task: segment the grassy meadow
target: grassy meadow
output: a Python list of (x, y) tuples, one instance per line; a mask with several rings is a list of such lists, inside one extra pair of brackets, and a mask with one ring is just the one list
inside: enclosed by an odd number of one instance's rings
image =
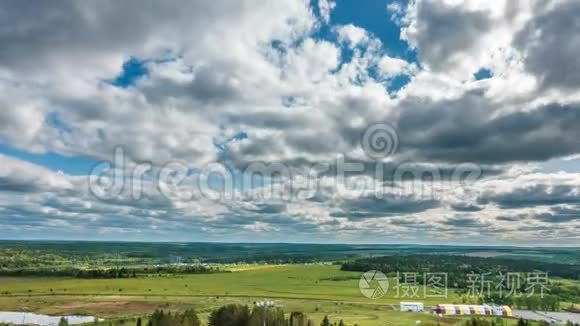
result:
[[(134, 326), (134, 318), (149, 315), (155, 310), (181, 311), (194, 307), (203, 323), (214, 309), (233, 303), (253, 306), (256, 301), (272, 301), (281, 306), (287, 314), (294, 311), (304, 312), (318, 326), (326, 314), (333, 321), (343, 320), (348, 325), (415, 325), (419, 320), (423, 324), (460, 325), (463, 320), (458, 317), (441, 318), (427, 313), (397, 312), (400, 301), (422, 301), (427, 309), (436, 303), (463, 303), (465, 290), (460, 286), (458, 292), (450, 289), (446, 298), (424, 297), (420, 287), (419, 298), (398, 297), (394, 279), (390, 277), (390, 286), (385, 296), (375, 300), (368, 299), (359, 292), (360, 271), (377, 270), (392, 274), (395, 267), (399, 271), (447, 271), (450, 277), (462, 276), (473, 268), (490, 272), (548, 270), (555, 279), (551, 285), (559, 297), (563, 308), (578, 304), (580, 282), (577, 276), (580, 252), (575, 248), (541, 249), (498, 247), (491, 248), (475, 247), (392, 245), (237, 244), (187, 243), (48, 242), (0, 241), (0, 311), (21, 311), (55, 315), (88, 315), (104, 318), (116, 326)], [(516, 320), (506, 320), (506, 325), (515, 325)]]
[[(368, 299), (361, 295), (358, 286), (360, 273), (340, 271), (337, 265), (306, 265), (290, 265), (236, 266), (228, 273), (116, 279), (32, 278), (0, 278), (0, 310), (26, 310), (49, 314), (83, 314), (109, 318), (129, 318), (159, 308), (174, 310), (195, 307), (204, 319), (213, 308), (229, 303), (240, 303), (252, 305), (257, 300), (267, 299), (283, 306), (285, 311), (304, 311), (317, 322), (327, 315), (333, 319), (342, 319), (350, 324), (369, 325), (413, 325), (417, 320), (426, 321), (438, 320), (445, 324), (454, 325), (458, 318), (443, 319), (426, 314), (403, 313), (393, 310), (402, 299), (397, 298), (393, 283), (385, 296), (375, 300)], [(448, 299), (419, 299), (427, 305), (444, 302), (459, 302), (460, 298), (450, 291)]]

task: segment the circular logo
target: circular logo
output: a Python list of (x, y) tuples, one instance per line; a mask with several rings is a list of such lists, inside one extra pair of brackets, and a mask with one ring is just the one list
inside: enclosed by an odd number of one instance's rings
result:
[(392, 126), (388, 124), (375, 124), (370, 126), (366, 129), (361, 141), (362, 148), (367, 156), (372, 159), (377, 160), (388, 157), (397, 151), (399, 143), (399, 138), (396, 129)]
[(366, 297), (372, 299), (377, 299), (383, 297), (387, 293), (389, 286), (388, 278), (381, 271), (372, 270), (367, 272), (362, 275), (359, 281), (359, 288), (362, 294)]

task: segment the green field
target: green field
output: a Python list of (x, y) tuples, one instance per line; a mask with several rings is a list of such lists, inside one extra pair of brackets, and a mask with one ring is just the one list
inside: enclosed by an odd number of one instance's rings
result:
[[(376, 300), (368, 299), (361, 295), (358, 286), (360, 273), (339, 271), (339, 266), (329, 265), (266, 265), (262, 266), (232, 268), (232, 272), (228, 273), (150, 277), (131, 279), (108, 279), (88, 280), (68, 278), (0, 278), (0, 310), (31, 311), (50, 314), (84, 314), (105, 317), (125, 318), (149, 312), (155, 308), (174, 309), (196, 308), (204, 319), (213, 308), (229, 303), (242, 303), (252, 305), (255, 300), (269, 299), (283, 306), (286, 312), (303, 311), (317, 322), (327, 315), (333, 319), (343, 319), (351, 324), (368, 325), (409, 325), (418, 321), (439, 321), (443, 324), (455, 324), (459, 320), (451, 318), (443, 319), (426, 314), (402, 313), (394, 310), (401, 300), (412, 300), (396, 298), (396, 291), (391, 287), (385, 296)], [(459, 302), (459, 298), (450, 291), (448, 299), (419, 299), (427, 305), (444, 302)]]
[[(426, 325), (461, 325), (460, 317), (442, 318), (426, 313), (403, 313), (397, 311), (400, 301), (422, 301), (426, 308), (439, 303), (475, 303), (482, 298), (467, 298), (463, 276), (473, 270), (489, 272), (494, 276), (503, 271), (529, 272), (539, 270), (550, 271), (552, 295), (562, 304), (557, 309), (578, 305), (580, 287), (578, 273), (579, 250), (571, 248), (556, 249), (495, 247), (491, 248), (474, 247), (391, 245), (224, 244), (180, 243), (124, 243), (0, 241), (0, 311), (24, 311), (55, 315), (89, 315), (107, 319), (117, 326), (134, 326), (134, 318), (147, 316), (157, 309), (179, 311), (194, 308), (204, 323), (212, 310), (231, 303), (253, 306), (256, 301), (273, 301), (288, 314), (294, 311), (303, 312), (318, 326), (326, 314), (334, 323), (342, 319), (349, 325), (414, 325), (419, 321)], [(421, 287), (417, 297), (398, 297), (393, 275), (399, 271), (446, 272), (457, 291), (450, 289), (446, 298), (424, 297)], [(371, 300), (360, 294), (359, 283), (362, 271), (380, 270), (390, 275), (389, 291), (381, 299)], [(506, 325), (516, 324), (514, 320), (506, 320)], [(502, 303), (492, 298), (490, 302)], [(524, 259), (535, 254), (533, 259)]]

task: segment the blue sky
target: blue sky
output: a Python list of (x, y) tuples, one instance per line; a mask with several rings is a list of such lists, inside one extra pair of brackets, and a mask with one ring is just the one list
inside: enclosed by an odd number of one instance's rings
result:
[(95, 165), (99, 163), (99, 160), (85, 156), (68, 156), (52, 152), (44, 153), (33, 153), (23, 150), (18, 149), (7, 144), (0, 144), (0, 153), (45, 167), (55, 172), (62, 171), (68, 174), (75, 175), (87, 175)]

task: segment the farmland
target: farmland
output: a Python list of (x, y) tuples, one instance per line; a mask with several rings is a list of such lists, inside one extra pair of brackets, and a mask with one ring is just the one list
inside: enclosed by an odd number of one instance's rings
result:
[[(269, 299), (285, 307), (286, 311), (303, 311), (315, 320), (321, 320), (326, 315), (365, 325), (383, 325), (388, 322), (392, 325), (408, 325), (409, 320), (433, 320), (432, 316), (424, 314), (410, 314), (393, 311), (392, 305), (398, 305), (400, 299), (395, 298), (395, 291), (389, 291), (386, 296), (376, 300), (371, 300), (362, 296), (358, 287), (360, 273), (339, 271), (340, 266), (326, 265), (266, 265), (262, 266), (235, 267), (233, 272), (201, 275), (179, 275), (164, 277), (149, 277), (130, 279), (106, 279), (91, 280), (67, 278), (0, 278), (0, 287), (2, 291), (0, 298), (0, 310), (32, 310), (36, 312), (50, 314), (76, 314), (97, 315), (103, 317), (119, 317), (136, 316), (158, 308), (175, 309), (183, 309), (193, 307), (202, 314), (209, 314), (211, 309), (229, 303), (253, 304), (256, 300)], [(458, 299), (452, 292), (448, 300), (453, 301)], [(454, 323), (457, 319), (444, 319), (445, 322)], [(433, 299), (426, 303), (435, 303), (441, 301)]]
[[(443, 318), (426, 313), (409, 313), (396, 311), (401, 300), (423, 301), (426, 307), (439, 303), (456, 303), (477, 302), (466, 296), (464, 285), (450, 286), (446, 297), (426, 296), (420, 291), (416, 297), (406, 297), (398, 292), (394, 269), (384, 264), (394, 260), (403, 271), (409, 271), (411, 267), (422, 270), (439, 266), (438, 261), (447, 261), (449, 266), (472, 266), (481, 270), (502, 270), (506, 268), (536, 269), (544, 265), (554, 270), (573, 276), (576, 270), (577, 251), (569, 249), (555, 250), (533, 249), (534, 260), (526, 260), (521, 257), (532, 253), (531, 249), (446, 247), (425, 248), (418, 246), (378, 246), (254, 244), (157, 244), (79, 243), (72, 245), (65, 243), (9, 242), (0, 246), (0, 311), (27, 311), (51, 315), (91, 315), (113, 321), (118, 324), (150, 313), (157, 309), (169, 311), (182, 311), (194, 308), (204, 323), (214, 309), (229, 304), (242, 304), (252, 307), (256, 301), (271, 301), (282, 307), (287, 314), (294, 311), (304, 312), (317, 326), (326, 315), (334, 321), (342, 320), (349, 325), (409, 325), (417, 322), (459, 326), (464, 320), (456, 316)], [(370, 299), (362, 295), (359, 288), (359, 281), (363, 271), (375, 265), (389, 277), (389, 288), (383, 297)], [(566, 298), (561, 307), (577, 304), (578, 279), (559, 279), (552, 284)], [(479, 257), (482, 250), (500, 254), (485, 258)], [(555, 264), (554, 256), (571, 263), (566, 265)], [(520, 255), (512, 260), (505, 261), (508, 254)], [(506, 325), (515, 324), (516, 320), (505, 320)], [(420, 257), (425, 251), (429, 255)]]

